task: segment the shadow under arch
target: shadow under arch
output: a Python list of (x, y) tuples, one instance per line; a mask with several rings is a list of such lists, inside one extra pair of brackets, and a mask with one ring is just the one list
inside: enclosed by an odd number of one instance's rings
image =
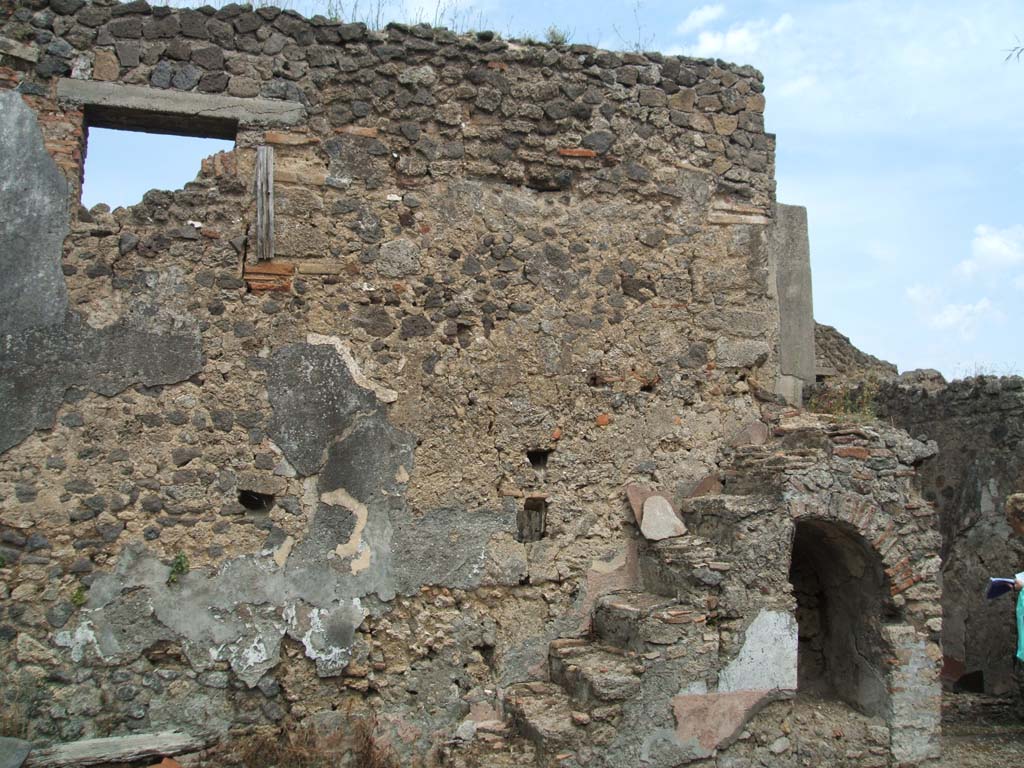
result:
[(901, 613), (892, 600), (889, 582), (881, 556), (853, 526), (846, 522), (816, 518), (802, 518), (795, 522), (789, 576), (797, 606), (796, 613), (799, 634), (798, 657), (798, 693), (840, 699), (867, 715), (887, 717), (890, 711), (890, 690), (886, 660), (890, 655), (882, 631), (883, 624), (901, 621)]

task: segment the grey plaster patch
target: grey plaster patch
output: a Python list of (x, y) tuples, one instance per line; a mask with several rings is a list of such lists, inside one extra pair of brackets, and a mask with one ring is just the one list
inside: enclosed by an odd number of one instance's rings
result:
[(52, 426), (65, 391), (72, 387), (81, 387), (110, 397), (136, 383), (152, 386), (182, 381), (201, 370), (204, 362), (198, 330), (185, 328), (176, 333), (160, 330), (159, 326), (141, 327), (131, 319), (123, 319), (99, 331), (84, 323), (78, 315), (69, 313), (61, 324), (33, 329), (22, 333), (3, 336), (0, 354), (0, 453), (17, 444), (34, 430)]
[(313, 579), (306, 570), (290, 571), (278, 568), (271, 557), (247, 556), (230, 561), (218, 571), (193, 570), (168, 584), (169, 567), (150, 554), (140, 542), (125, 547), (113, 572), (98, 575), (89, 593), (89, 601), (77, 628), (56, 634), (56, 643), (81, 656), (92, 651), (106, 663), (128, 663), (160, 640), (181, 641), (189, 662), (198, 672), (211, 668), (217, 661), (228, 661), (233, 671), (249, 686), (254, 686), (266, 672), (278, 663), (281, 641), (285, 634), (301, 642), (322, 675), (338, 674), (348, 662), (354, 633), (366, 615), (358, 599), (346, 595), (347, 588), (329, 568), (322, 566)]
[(401, 484), (396, 480), (401, 466), (408, 472), (412, 466), (411, 435), (396, 428), (375, 413), (369, 417), (358, 420), (341, 439), (328, 449), (326, 462), (320, 477), (321, 493), (343, 488), (363, 503), (368, 503), (377, 495), (397, 492)]
[(354, 532), (357, 522), (356, 513), (342, 505), (325, 504), (321, 502), (317, 506), (309, 531), (304, 539), (300, 554), (318, 554), (325, 557), (341, 543), (348, 541)]
[(283, 451), (289, 462), (301, 476), (315, 475), (325, 464), (328, 447), (355, 425), (357, 414), (370, 414), (378, 407), (374, 394), (356, 384), (341, 356), (329, 345), (294, 344), (278, 349), (269, 359), (267, 387), (273, 413), (270, 425), (270, 436)]
[[(137, 542), (124, 548), (113, 571), (98, 575), (90, 589), (89, 602), (77, 627), (60, 632), (57, 642), (79, 656), (93, 652), (108, 663), (126, 663), (160, 640), (180, 641), (192, 667), (200, 673), (225, 660), (241, 680), (251, 687), (279, 662), (281, 641), (286, 635), (300, 642), (321, 676), (338, 675), (350, 661), (356, 631), (369, 612), (361, 600), (371, 595), (386, 601), (396, 594), (396, 581), (409, 593), (418, 590), (428, 569), (405, 563), (405, 543), (392, 541), (393, 520), (409, 519), (404, 498), (405, 484), (413, 467), (414, 436), (390, 425), (385, 408), (372, 391), (357, 384), (343, 355), (331, 344), (294, 344), (280, 349), (270, 357), (268, 387), (272, 409), (271, 432), (288, 459), (304, 475), (320, 474), (307, 480), (306, 506), (312, 513), (309, 527), (279, 560), (274, 545), (228, 561), (216, 570), (194, 569), (168, 584), (169, 568)], [(483, 554), (491, 533), (470, 526), (473, 562)], [(392, 564), (392, 549), (404, 552), (401, 568)], [(446, 519), (452, 530), (462, 530), (461, 518)]]
[(134, 301), (124, 316), (101, 330), (91, 327), (76, 313), (68, 310), (67, 292), (61, 268), (63, 241), (68, 229), (67, 184), (44, 148), (42, 135), (33, 115), (16, 93), (0, 93), (0, 212), (0, 262), (5, 278), (0, 284), (0, 454), (38, 429), (51, 427), (66, 390), (75, 386), (110, 396), (134, 384), (158, 385), (179, 382), (200, 371), (204, 361), (196, 321), (167, 308), (183, 278), (180, 272), (163, 275), (141, 274), (147, 298)]
[(624, 704), (623, 722), (601, 765), (640, 765), (670, 768), (708, 755), (696, 742), (682, 742), (677, 738), (672, 710), (672, 698), (679, 693), (680, 680), (700, 679), (708, 673), (718, 649), (706, 654), (699, 652), (700, 643), (694, 642), (687, 646), (693, 651), (685, 658), (654, 661), (641, 678), (641, 689), (638, 695)]
[(348, 603), (342, 603), (329, 608), (303, 607), (296, 613), (289, 613), (290, 627), (289, 635), (296, 636), (304, 645), (307, 657), (314, 660), (318, 675), (325, 676), (340, 674), (349, 661), (356, 629), (367, 615), (357, 597)]
[(430, 510), (421, 516), (414, 516), (406, 511), (394, 521), (393, 551), (401, 554), (401, 570), (395, 573), (396, 583), (400, 592), (410, 592), (425, 584), (471, 589), (479, 585), (486, 569), (488, 544), (492, 537), (501, 532), (515, 531), (516, 523), (514, 513), (487, 509), (469, 510), (457, 507)]
[(34, 113), (15, 91), (0, 92), (0, 196), (0, 256), (4, 277), (0, 282), (0, 331), (5, 334), (17, 334), (32, 328), (58, 325), (63, 321), (67, 305), (67, 295), (61, 267), (62, 244), (68, 230), (67, 182), (43, 145), (42, 135)]

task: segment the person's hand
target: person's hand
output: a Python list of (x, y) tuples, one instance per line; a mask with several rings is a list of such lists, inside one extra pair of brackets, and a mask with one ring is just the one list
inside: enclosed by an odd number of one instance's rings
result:
[(1015, 592), (1020, 592), (1024, 587), (1024, 581), (1018, 578), (1019, 579), (1015, 579), (1013, 588)]

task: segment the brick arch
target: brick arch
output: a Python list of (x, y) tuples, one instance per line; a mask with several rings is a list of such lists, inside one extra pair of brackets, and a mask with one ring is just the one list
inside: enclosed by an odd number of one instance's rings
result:
[(891, 596), (896, 596), (922, 579), (921, 574), (914, 569), (914, 551), (927, 550), (923, 546), (915, 547), (916, 542), (905, 542), (899, 532), (901, 525), (885, 508), (870, 497), (850, 493), (836, 494), (819, 497), (813, 502), (802, 500), (791, 501), (789, 505), (790, 516), (794, 523), (803, 520), (819, 520), (831, 522), (856, 533), (879, 558), (884, 568)]
[(795, 599), (798, 630), (798, 689), (811, 694), (841, 699), (867, 714), (885, 717), (890, 707), (887, 659), (892, 650), (883, 630), (886, 624), (903, 621), (902, 613), (891, 598), (890, 578), (882, 555), (852, 522), (834, 516), (804, 515), (794, 520), (790, 553), (789, 578)]

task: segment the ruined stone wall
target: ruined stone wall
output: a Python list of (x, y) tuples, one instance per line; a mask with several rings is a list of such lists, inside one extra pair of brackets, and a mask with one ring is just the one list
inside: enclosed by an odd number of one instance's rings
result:
[(988, 601), (983, 596), (990, 576), (1011, 577), (1024, 568), (1024, 548), (1020, 523), (1011, 513), (1008, 497), (1024, 491), (1024, 381), (1019, 377), (976, 377), (950, 383), (946, 387), (902, 385), (899, 381), (883, 389), (879, 397), (884, 415), (913, 434), (938, 441), (938, 456), (923, 465), (918, 478), (924, 495), (938, 507), (942, 538), (943, 568), (943, 647), (946, 658), (945, 676), (952, 684), (965, 674), (980, 673), (985, 691), (1004, 694), (1012, 688), (1012, 658), (1016, 635), (1010, 598)]
[(896, 366), (857, 349), (846, 336), (831, 326), (815, 323), (814, 330), (816, 366), (816, 374), (828, 382), (854, 384), (868, 380), (886, 381), (894, 378), (899, 374)]
[[(592, 628), (602, 596), (638, 586), (695, 607), (667, 671), (691, 665), (688, 679), (652, 673), (640, 699), (607, 704), (633, 684), (601, 689), (600, 706), (560, 711), (575, 741), (623, 737), (599, 756), (610, 763), (661, 741), (664, 759), (704, 759), (717, 748), (691, 731), (693, 711), (743, 689), (760, 649), (792, 646), (792, 658), (741, 711), (741, 722), (797, 678), (786, 555), (792, 524), (777, 503), (761, 509), (782, 551), (724, 545), (721, 560), (695, 536), (658, 553), (644, 550), (622, 488), (631, 481), (654, 485), (675, 502), (718, 485), (730, 446), (766, 443), (778, 366), (778, 308), (766, 253), (774, 201), (773, 138), (763, 132), (761, 78), (755, 70), (719, 62), (514, 43), (420, 27), (378, 31), (247, 6), (192, 10), (54, 0), (15, 6), (0, 29), (1, 251), (7, 280), (0, 285), (0, 601), (4, 696), (24, 710), (30, 737), (47, 742), (176, 726), (194, 732), (299, 720), (329, 710), (376, 717), (377, 730), (407, 765), (481, 732), (486, 742), (531, 736), (526, 685), (547, 684), (561, 673), (573, 697), (590, 691), (564, 657)], [(212, 157), (184, 191), (153, 191), (132, 208), (81, 210), (78, 200), (88, 124), (236, 133), (236, 150)], [(850, 469), (868, 503), (842, 506), (807, 497), (794, 517), (847, 515), (860, 536), (888, 554), (887, 525), (921, 525), (905, 558), (884, 561), (896, 600), (931, 583), (927, 521), (904, 520), (914, 501), (884, 487), (914, 462), (879, 457), (878, 475), (845, 463), (826, 436), (815, 480)], [(256, 155), (273, 147), (275, 259), (257, 262)], [(898, 610), (905, 636), (884, 641), (926, 679), (927, 613), (915, 599)], [(885, 747), (914, 761), (931, 756), (927, 733), (920, 747), (897, 735)], [(714, 618), (715, 592), (723, 584), (723, 621)], [(551, 759), (559, 744), (535, 739)], [(895, 703), (886, 720), (902, 732)]]

